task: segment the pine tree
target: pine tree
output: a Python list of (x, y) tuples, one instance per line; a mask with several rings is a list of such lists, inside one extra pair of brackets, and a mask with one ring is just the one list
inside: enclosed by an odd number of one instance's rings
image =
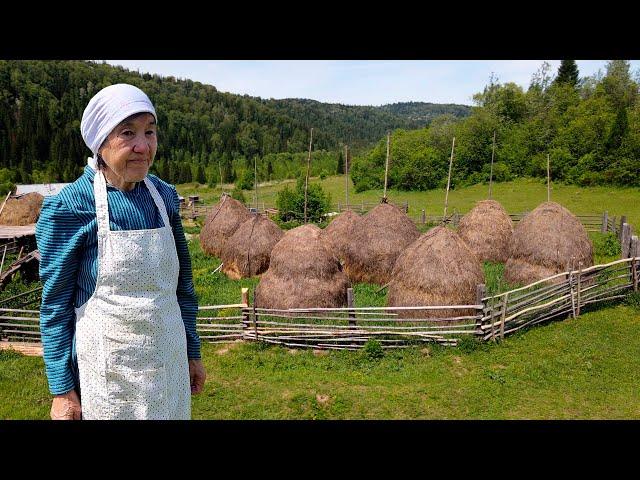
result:
[(577, 65), (575, 60), (562, 60), (558, 72), (557, 76), (555, 80), (558, 83), (565, 83), (570, 84), (574, 87), (576, 87), (578, 83), (579, 77), (579, 73)]

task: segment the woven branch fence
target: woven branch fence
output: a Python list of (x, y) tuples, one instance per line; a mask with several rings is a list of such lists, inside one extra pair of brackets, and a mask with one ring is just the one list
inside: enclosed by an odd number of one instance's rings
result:
[[(636, 243), (636, 256), (604, 264), (558, 274), (522, 287), (492, 296), (483, 296), (484, 286), (478, 285), (478, 302), (472, 305), (401, 307), (360, 307), (289, 309), (285, 310), (267, 309), (249, 305), (247, 288), (242, 290), (242, 303), (228, 305), (200, 306), (196, 323), (198, 333), (203, 341), (215, 343), (243, 340), (278, 344), (290, 347), (302, 347), (322, 349), (359, 349), (370, 339), (378, 340), (384, 348), (401, 348), (420, 343), (433, 342), (445, 345), (457, 345), (463, 336), (480, 338), (485, 341), (495, 341), (524, 328), (559, 318), (578, 317), (585, 308), (604, 302), (617, 301), (638, 290), (640, 274), (640, 258)], [(12, 342), (40, 342), (39, 310), (6, 307), (0, 304), (0, 340)], [(452, 310), (469, 312), (455, 317), (445, 313)], [(429, 312), (429, 318), (415, 318), (420, 312)], [(36, 291), (31, 291), (12, 297), (13, 301)], [(434, 312), (443, 312), (441, 317), (434, 317)]]

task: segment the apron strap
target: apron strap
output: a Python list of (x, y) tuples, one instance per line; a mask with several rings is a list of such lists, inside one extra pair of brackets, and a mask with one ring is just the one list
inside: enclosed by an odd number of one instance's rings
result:
[(106, 181), (103, 172), (99, 169), (95, 172), (94, 181), (94, 194), (96, 206), (96, 211), (98, 232), (105, 231), (103, 232), (108, 232), (110, 228), (109, 222), (108, 203), (107, 196)]
[(148, 189), (161, 215), (161, 217), (164, 223), (164, 226), (171, 229), (171, 225), (169, 221), (168, 215), (165, 204), (156, 188), (150, 180), (145, 176), (144, 182)]
[[(107, 195), (106, 180), (102, 171), (98, 170), (95, 174), (94, 179), (94, 193), (96, 205), (96, 213), (98, 228), (98, 232), (102, 231), (107, 232), (110, 230)], [(165, 227), (171, 228), (171, 226), (165, 205), (160, 196), (156, 188), (146, 176), (144, 182), (151, 195), (163, 221)]]

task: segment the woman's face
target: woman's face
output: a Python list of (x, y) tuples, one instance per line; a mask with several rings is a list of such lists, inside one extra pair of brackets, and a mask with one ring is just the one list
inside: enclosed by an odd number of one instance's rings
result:
[(127, 118), (116, 127), (109, 135), (100, 151), (102, 157), (109, 168), (116, 177), (115, 180), (119, 183), (128, 184), (138, 182), (143, 180), (153, 162), (157, 149), (157, 134), (154, 116), (149, 113), (140, 113)]

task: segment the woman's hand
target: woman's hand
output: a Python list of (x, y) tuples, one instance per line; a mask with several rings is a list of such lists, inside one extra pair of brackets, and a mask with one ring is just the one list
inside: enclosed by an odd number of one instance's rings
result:
[(52, 420), (81, 420), (81, 406), (79, 398), (75, 390), (72, 390), (64, 394), (55, 395), (52, 404), (50, 415)]
[(206, 377), (206, 373), (203, 365), (201, 359), (190, 359), (188, 362), (189, 366), (189, 370), (191, 390), (192, 395), (201, 393), (203, 389)]

